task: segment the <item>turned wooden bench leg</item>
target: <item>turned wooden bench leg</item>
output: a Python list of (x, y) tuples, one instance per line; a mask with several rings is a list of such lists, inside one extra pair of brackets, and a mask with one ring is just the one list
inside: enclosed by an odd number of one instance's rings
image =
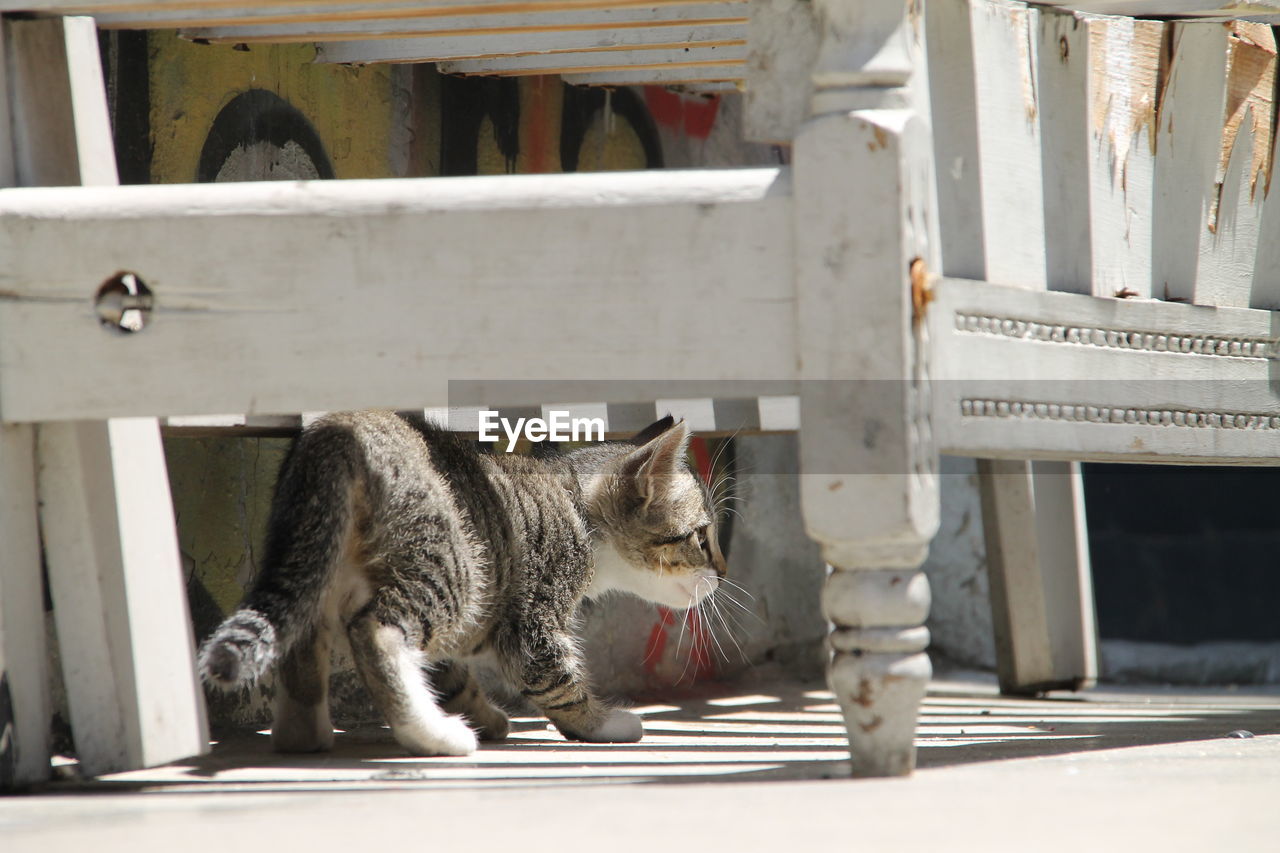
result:
[(1097, 677), (1097, 644), (1081, 477), (1077, 463), (1004, 460), (979, 460), (979, 481), (985, 532), (993, 624), (1000, 691), (1011, 694), (1028, 694), (1058, 688), (1076, 689), (1091, 685)]
[(824, 612), (833, 624), (828, 682), (841, 708), (850, 742), (854, 776), (893, 776), (909, 774), (915, 766), (914, 738), (919, 708), (931, 675), (931, 663), (925, 651), (930, 636), (923, 624), (929, 608), (929, 585), (922, 571), (876, 567), (841, 568), (832, 564), (823, 595)]
[(919, 313), (926, 308), (930, 170), (928, 129), (915, 113), (907, 86), (912, 70), (912, 26), (904, 17), (906, 6), (893, 0), (816, 0), (822, 41), (814, 71), (813, 115), (798, 131), (794, 144), (797, 309), (800, 362), (802, 506), (807, 532), (818, 542), (831, 569), (823, 595), (824, 612), (833, 624), (829, 680), (848, 726), (853, 774), (861, 777), (909, 774), (915, 765), (914, 735), (918, 709), (931, 673), (927, 654), (928, 581), (918, 570), (938, 525), (937, 457), (931, 435), (926, 350)]

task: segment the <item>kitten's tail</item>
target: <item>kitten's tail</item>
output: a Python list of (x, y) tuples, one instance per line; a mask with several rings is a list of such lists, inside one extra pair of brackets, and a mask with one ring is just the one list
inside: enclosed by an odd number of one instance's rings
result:
[(242, 607), (228, 617), (203, 644), (197, 658), (199, 672), (206, 683), (228, 691), (253, 685), (296, 640), (311, 633), (350, 528), (353, 490), (359, 468), (359, 446), (350, 430), (339, 424), (322, 422), (309, 427), (297, 441), (281, 468), (271, 511), (262, 573)]
[(246, 608), (235, 612), (220, 625), (201, 647), (197, 659), (199, 672), (206, 683), (228, 690), (250, 686), (266, 673), (277, 657), (277, 632), (268, 618), (256, 610)]

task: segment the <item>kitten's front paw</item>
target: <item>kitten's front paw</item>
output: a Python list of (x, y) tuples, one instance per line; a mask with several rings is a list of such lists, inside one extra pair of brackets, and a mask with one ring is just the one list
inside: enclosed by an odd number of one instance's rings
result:
[(475, 752), (478, 746), (476, 734), (460, 716), (446, 716), (426, 724), (421, 723), (393, 726), (393, 734), (398, 742), (413, 756), (465, 756)]
[(643, 733), (643, 725), (640, 717), (628, 711), (621, 709), (612, 709), (602, 723), (593, 730), (577, 738), (588, 742), (609, 743), (629, 743), (641, 740)]
[(476, 712), (472, 721), (481, 740), (486, 741), (500, 741), (506, 739), (510, 729), (508, 717), (504, 712), (492, 706), (488, 706), (481, 711)]

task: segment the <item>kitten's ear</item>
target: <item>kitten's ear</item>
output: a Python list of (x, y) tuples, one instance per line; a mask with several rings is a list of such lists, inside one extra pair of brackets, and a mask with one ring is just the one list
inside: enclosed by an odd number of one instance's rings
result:
[(627, 441), (637, 446), (643, 446), (658, 436), (670, 429), (674, 424), (674, 419), (671, 414), (667, 414), (666, 416), (646, 427)]
[(666, 496), (674, 484), (684, 464), (690, 433), (688, 424), (683, 420), (668, 427), (624, 459), (622, 465), (622, 475), (630, 479), (646, 505)]

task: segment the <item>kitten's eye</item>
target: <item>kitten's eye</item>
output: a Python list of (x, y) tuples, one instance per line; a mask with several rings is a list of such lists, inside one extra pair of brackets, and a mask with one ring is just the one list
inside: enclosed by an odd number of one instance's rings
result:
[(680, 544), (689, 538), (688, 535), (676, 535), (655, 540), (655, 544), (659, 546), (666, 546)]

